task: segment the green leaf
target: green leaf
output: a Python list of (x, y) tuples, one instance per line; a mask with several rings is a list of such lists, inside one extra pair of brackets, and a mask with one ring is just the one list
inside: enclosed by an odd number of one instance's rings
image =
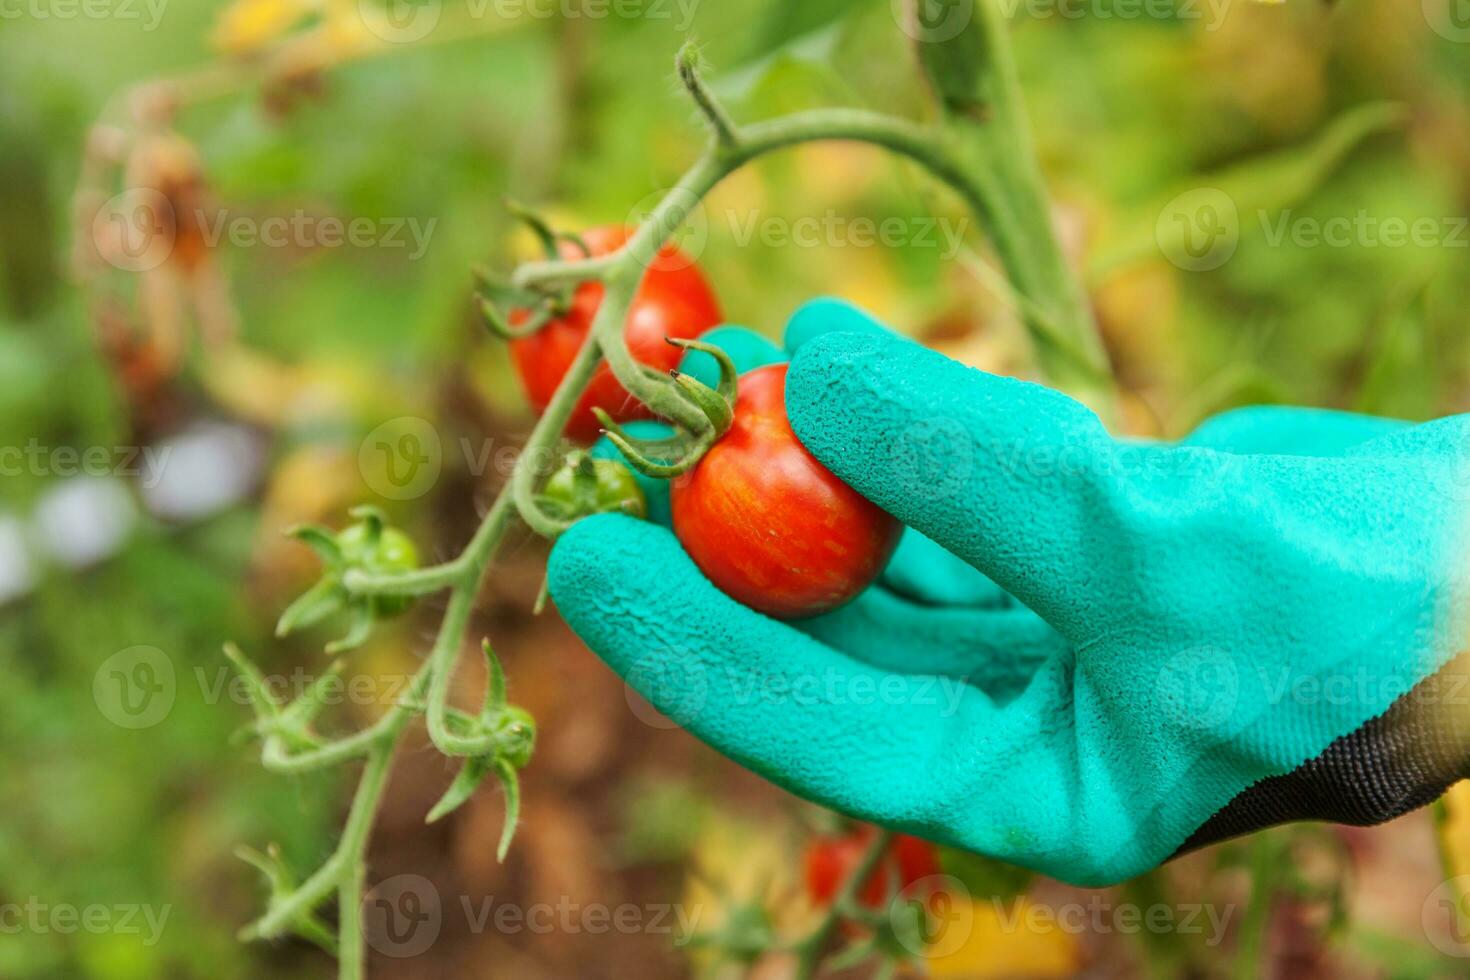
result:
[(311, 547), (328, 566), (334, 566), (341, 563), (342, 555), (333, 533), (328, 529), (314, 525), (301, 525), (287, 531), (288, 536), (295, 538)]
[(276, 637), (284, 637), (299, 630), (313, 626), (345, 608), (348, 596), (334, 576), (329, 576), (318, 581), (314, 586), (291, 603), (278, 620), (275, 631)]
[[(854, 5), (838, 3), (833, 0), (821, 0), (815, 3), (784, 3), (773, 5), (772, 10), (811, 8), (804, 16), (794, 16), (772, 27), (754, 47), (748, 58), (736, 67), (720, 75), (709, 83), (709, 88), (722, 98), (737, 101), (747, 99), (773, 74), (783, 66), (794, 64), (817, 66), (828, 71), (834, 51), (841, 36), (846, 14)], [(812, 25), (803, 31), (798, 28), (809, 21)], [(842, 10), (824, 11), (828, 6)]]
[(492, 769), (491, 757), (480, 756), (466, 759), (455, 779), (440, 799), (429, 812), (426, 818), (426, 823), (434, 823), (458, 808), (471, 798)]
[(247, 683), (247, 691), (257, 718), (262, 722), (273, 721), (281, 716), (281, 708), (270, 692), (264, 675), (235, 643), (225, 643), (224, 653)]
[(487, 639), (482, 641), (482, 652), (486, 660), (487, 674), (487, 690), (482, 716), (486, 717), (505, 707), (507, 700), (507, 685), (504, 670)]
[(804, 0), (799, 3), (778, 3), (768, 5), (755, 32), (755, 40), (746, 55), (746, 61), (756, 60), (787, 48), (794, 42), (842, 21), (854, 11), (861, 8), (862, 4), (851, 0)]
[(303, 729), (312, 722), (322, 709), (328, 692), (338, 679), (345, 668), (345, 663), (339, 660), (334, 662), (309, 685), (283, 713), (282, 719), (292, 725)]
[[(265, 854), (243, 845), (236, 848), (234, 852), (237, 857), (259, 870), (266, 879), (273, 903), (290, 895), (296, 886), (296, 881), (287, 868), (281, 855), (279, 845), (270, 844)], [(338, 944), (334, 933), (314, 912), (308, 911), (299, 916), (292, 924), (292, 931), (335, 957), (338, 952)]]
[(368, 535), (370, 540), (374, 540), (388, 524), (387, 515), (381, 508), (370, 504), (354, 506), (349, 512), (349, 516), (361, 523), (368, 525), (369, 530)]
[(497, 860), (503, 862), (507, 854), (517, 828), (520, 814), (520, 792), (517, 771), (508, 761), (502, 759), (495, 762), (495, 770), (504, 790), (506, 798), (506, 810), (504, 826), (497, 850)]
[(352, 617), (348, 632), (345, 636), (326, 645), (325, 649), (328, 654), (336, 654), (354, 649), (361, 646), (371, 634), (374, 623), (373, 607), (371, 601), (360, 599), (351, 604), (350, 609)]

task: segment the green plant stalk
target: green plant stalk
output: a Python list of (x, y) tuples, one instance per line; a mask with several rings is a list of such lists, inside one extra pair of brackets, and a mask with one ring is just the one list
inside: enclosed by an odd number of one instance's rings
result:
[(1010, 44), (1008, 26), (999, 0), (975, 0), (973, 18), (958, 36), (940, 41), (918, 40), (918, 57), (935, 90), (945, 133), (953, 142), (952, 151), (976, 192), (967, 198), (983, 222), (1013, 288), (1026, 301), (1019, 305), (1023, 322), (1031, 336), (1040, 368), (1049, 380), (1094, 408), (1108, 422), (1115, 415), (1116, 385), (1080, 278), (1069, 266), (1054, 232), (1050, 203), (1036, 151)]
[[(1136, 937), (1138, 946), (1143, 955), (1146, 976), (1161, 979), (1192, 975), (1191, 952), (1181, 931), (1169, 931), (1141, 930)], [(1122, 883), (1120, 889), (1126, 901), (1145, 911), (1155, 907), (1175, 908), (1167, 877), (1162, 868), (1157, 868)]]
[[(365, 860), (375, 816), (387, 783), (388, 768), (408, 721), (422, 709), (422, 699), (428, 693), (429, 730), (434, 741), (447, 755), (472, 754), (487, 747), (475, 745), (466, 746), (446, 728), (448, 684), (479, 585), (513, 513), (512, 486), (504, 487), (462, 554), (451, 563), (425, 570), (452, 587), (451, 599), (431, 654), (411, 683), (409, 696), (367, 729), (309, 752), (289, 753), (278, 737), (268, 737), (262, 753), (265, 765), (271, 770), (294, 772), (316, 769), (365, 755), (367, 761), (350, 807), (344, 832), (332, 856), (321, 868), (244, 932), (245, 938), (273, 938), (289, 932), (295, 920), (310, 912), (335, 889), (339, 904), (339, 980), (363, 980), (364, 954), (360, 913), (366, 879)], [(549, 448), (557, 439), (600, 359), (595, 343), (589, 340), (531, 435), (511, 477), (532, 466), (536, 448)], [(423, 576), (405, 572), (410, 588), (417, 588)], [(385, 587), (384, 594), (402, 594)]]
[(452, 586), (465, 576), (462, 556), (453, 561), (438, 565), (391, 574), (375, 574), (356, 569), (349, 570), (343, 578), (343, 585), (352, 593), (362, 595), (420, 596), (433, 593)]
[(1239, 930), (1231, 971), (1232, 980), (1250, 980), (1260, 975), (1262, 953), (1278, 884), (1282, 875), (1282, 847), (1276, 835), (1268, 832), (1257, 835), (1249, 844), (1252, 891), (1249, 904)]

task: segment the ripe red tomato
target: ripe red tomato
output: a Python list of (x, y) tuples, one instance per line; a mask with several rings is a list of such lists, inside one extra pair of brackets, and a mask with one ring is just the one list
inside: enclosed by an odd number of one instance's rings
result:
[[(665, 342), (665, 337), (694, 338), (723, 321), (714, 292), (691, 260), (672, 245), (664, 247), (647, 271), (630, 308), (624, 336), (633, 358), (663, 372), (677, 367), (684, 351)], [(570, 311), (552, 320), (532, 335), (510, 342), (511, 357), (531, 405), (539, 413), (545, 409), (582, 346), (605, 291), (598, 281), (580, 284), (573, 294)], [(605, 363), (599, 369), (575, 408), (566, 430), (569, 437), (588, 444), (596, 440), (601, 429), (591, 409), (600, 406), (619, 421), (650, 417), (646, 409), (626, 392)], [(622, 246), (631, 233), (627, 228), (609, 226), (591, 229), (581, 236), (595, 257), (607, 254)], [(529, 312), (517, 309), (510, 316), (511, 324), (525, 323)], [(580, 250), (565, 244), (561, 250), (566, 258), (582, 257)]]
[[(931, 843), (911, 836), (899, 834), (894, 836), (877, 868), (857, 894), (860, 904), (875, 911), (883, 908), (892, 888), (905, 897), (922, 897), (913, 894), (916, 883), (941, 873), (937, 849)], [(812, 902), (819, 906), (831, 903), (866, 851), (876, 832), (872, 826), (862, 826), (844, 835), (819, 837), (808, 843), (804, 857), (806, 891)]]
[(783, 397), (787, 365), (777, 363), (741, 375), (732, 428), (713, 446), (690, 473), (674, 481), (670, 491), (674, 530), (695, 563), (716, 586), (742, 603), (776, 618), (795, 619), (830, 611), (852, 599), (877, 577), (895, 548), (902, 528), (899, 522), (838, 479), (803, 447), (789, 425)]

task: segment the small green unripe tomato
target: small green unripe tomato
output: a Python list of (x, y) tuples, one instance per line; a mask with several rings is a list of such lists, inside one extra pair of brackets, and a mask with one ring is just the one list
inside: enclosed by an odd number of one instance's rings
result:
[(497, 729), (501, 742), (501, 755), (517, 769), (523, 768), (528, 764), (535, 745), (536, 737), (536, 725), (533, 717), (524, 709), (514, 705), (504, 707)]
[[(391, 527), (381, 527), (375, 536), (371, 533), (369, 521), (350, 525), (338, 535), (336, 540), (347, 566), (378, 574), (389, 574), (407, 571), (417, 568), (419, 563), (417, 549), (410, 537), (402, 531)], [(401, 615), (412, 603), (412, 598), (404, 596), (375, 596), (374, 602), (375, 611), (384, 616)]]
[(579, 469), (582, 464), (574, 461), (561, 469), (551, 477), (542, 492), (545, 497), (564, 508), (569, 515), (582, 516), (591, 513), (617, 512), (641, 518), (647, 515), (647, 503), (645, 495), (631, 471), (619, 462), (608, 459), (586, 459), (593, 467), (591, 474)]

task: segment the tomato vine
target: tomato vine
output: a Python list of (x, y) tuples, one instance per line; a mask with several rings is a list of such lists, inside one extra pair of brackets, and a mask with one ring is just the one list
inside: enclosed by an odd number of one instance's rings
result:
[[(405, 698), (365, 729), (338, 739), (322, 739), (311, 727), (322, 697), (317, 685), (288, 705), (274, 699), (258, 669), (234, 647), (227, 651), (252, 689), (263, 765), (274, 772), (301, 773), (361, 760), (363, 768), (338, 845), (323, 865), (297, 884), (273, 856), (244, 855), (264, 870), (273, 890), (265, 913), (241, 933), (246, 939), (271, 939), (294, 933), (338, 952), (340, 980), (362, 980), (365, 954), (360, 910), (366, 884), (365, 855), (391, 764), (410, 719), (424, 714), (430, 739), (441, 754), (464, 759), (461, 774), (430, 818), (444, 815), (493, 773), (506, 790), (508, 810), (500, 854), (509, 845), (518, 810), (517, 771), (529, 761), (535, 722), (505, 700), (503, 676), (487, 643), (490, 683), (482, 710), (472, 715), (447, 703), (476, 595), (509, 525), (516, 516), (543, 536), (555, 537), (569, 525), (566, 513), (549, 511), (539, 496), (537, 461), (554, 450), (583, 392), (604, 360), (626, 391), (676, 428), (676, 438), (659, 445), (662, 460), (673, 445), (677, 458), (657, 465), (661, 476), (689, 468), (729, 424), (714, 404), (733, 398), (733, 376), (723, 378), (720, 392), (648, 368), (634, 359), (623, 339), (624, 324), (644, 273), (671, 237), (720, 181), (757, 158), (798, 144), (837, 140), (874, 145), (913, 161), (953, 189), (980, 218), (1009, 281), (1016, 307), (1034, 339), (1039, 362), (1051, 377), (1107, 414), (1111, 397), (1108, 371), (1079, 285), (1073, 279), (1057, 247), (997, 4), (978, 2), (973, 26), (956, 39), (919, 43), (920, 60), (942, 106), (938, 124), (929, 125), (858, 109), (821, 109), (746, 125), (736, 124), (701, 79), (697, 49), (687, 44), (676, 57), (678, 74), (709, 130), (707, 148), (619, 249), (599, 257), (552, 258), (523, 265), (504, 283), (485, 281), (487, 323), (507, 337), (545, 322), (569, 290), (586, 281), (600, 281), (605, 292), (584, 344), (529, 436), (508, 482), (459, 556), (436, 566), (393, 571), (353, 566), (340, 571), (339, 583), (350, 601), (403, 599), (448, 591), (448, 602), (435, 639)], [(890, 835), (878, 833), (815, 931), (790, 947), (803, 978), (817, 971), (836, 923), (880, 861)], [(507, 300), (535, 308), (528, 322), (513, 328), (497, 304)], [(631, 458), (647, 460), (649, 447), (608, 424)], [(335, 894), (339, 906), (335, 940), (316, 913)]]

